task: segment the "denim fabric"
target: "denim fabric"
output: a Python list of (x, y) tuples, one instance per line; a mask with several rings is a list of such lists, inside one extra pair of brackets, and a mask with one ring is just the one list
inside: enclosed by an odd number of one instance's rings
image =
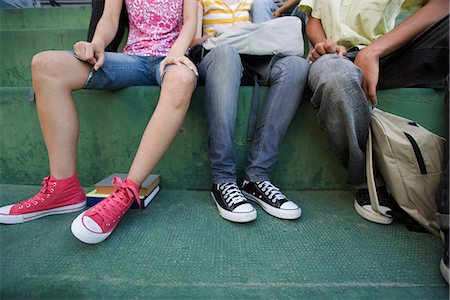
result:
[[(365, 146), (367, 141), (370, 118), (370, 106), (361, 87), (362, 75), (360, 69), (347, 58), (332, 54), (322, 56), (312, 64), (309, 75), (309, 85), (313, 91), (312, 103), (314, 107), (318, 108), (318, 117), (320, 126), (331, 144), (332, 148), (344, 166), (348, 169), (347, 180), (350, 186), (354, 189), (367, 188), (365, 170)], [(411, 87), (442, 87), (448, 74), (448, 16), (431, 27), (397, 52), (380, 60), (380, 77), (378, 88)]]
[[(276, 3), (272, 0), (254, 0), (252, 6), (251, 12), (252, 18), (252, 23), (261, 23), (270, 20), (274, 19), (273, 12), (285, 3), (282, 1)], [(299, 12), (296, 6), (292, 11), (289, 11), (284, 14), (284, 16), (293, 16), (299, 14)]]
[[(198, 65), (200, 77), (205, 83), (205, 101), (209, 133), (209, 156), (213, 183), (236, 182), (236, 165), (233, 150), (233, 142), (237, 111), (240, 82), (243, 70), (240, 56), (236, 50), (228, 46), (220, 46), (210, 51)], [(270, 170), (276, 160), (280, 144), (297, 109), (306, 83), (309, 65), (305, 59), (298, 57), (284, 57), (274, 63), (271, 69), (269, 82), (271, 86), (260, 117), (254, 139), (248, 156), (249, 164), (245, 171), (246, 180), (255, 181), (269, 180)]]
[[(164, 57), (138, 56), (121, 53), (105, 52), (105, 62), (101, 69), (96, 71), (92, 68), (85, 85), (84, 89), (91, 89), (112, 91), (131, 86), (148, 85), (161, 85), (162, 81), (159, 71), (159, 66)], [(73, 54), (73, 50), (68, 52)]]

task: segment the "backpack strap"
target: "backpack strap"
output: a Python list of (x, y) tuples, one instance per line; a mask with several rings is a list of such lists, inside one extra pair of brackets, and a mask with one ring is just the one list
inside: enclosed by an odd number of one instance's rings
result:
[(372, 131), (370, 127), (369, 128), (368, 140), (366, 147), (366, 173), (367, 183), (369, 195), (371, 206), (374, 212), (380, 213), (380, 209), (376, 185), (375, 180), (375, 170), (373, 164), (373, 160)]

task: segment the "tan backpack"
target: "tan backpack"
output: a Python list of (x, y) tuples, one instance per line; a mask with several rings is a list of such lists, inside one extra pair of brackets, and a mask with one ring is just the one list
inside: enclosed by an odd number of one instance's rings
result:
[(429, 231), (435, 235), (439, 235), (439, 230), (435, 200), (435, 192), (443, 171), (444, 149), (444, 139), (422, 127), (415, 122), (374, 108), (371, 115), (371, 128), (366, 148), (366, 168), (369, 194), (372, 208), (376, 213), (380, 213), (374, 177), (373, 160), (384, 178), (391, 194), (402, 209)]

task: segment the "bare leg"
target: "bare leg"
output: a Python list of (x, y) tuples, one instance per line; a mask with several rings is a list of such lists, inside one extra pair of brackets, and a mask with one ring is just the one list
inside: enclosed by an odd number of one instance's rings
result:
[(180, 129), (189, 106), (191, 97), (195, 86), (195, 77), (193, 71), (184, 66), (172, 66), (165, 75), (158, 104), (145, 130), (132, 165), (129, 172), (128, 178), (138, 185), (142, 183), (159, 161), (174, 139)]
[(37, 110), (48, 153), (50, 166), (50, 174), (57, 179), (63, 179), (72, 176), (76, 170), (76, 149), (79, 130), (79, 123), (76, 108), (72, 96), (72, 91), (82, 88), (88, 76), (90, 69), (88, 65), (79, 61), (68, 53), (64, 51), (46, 51), (38, 54), (33, 57), (32, 64), (32, 73), (33, 85), (36, 95)]

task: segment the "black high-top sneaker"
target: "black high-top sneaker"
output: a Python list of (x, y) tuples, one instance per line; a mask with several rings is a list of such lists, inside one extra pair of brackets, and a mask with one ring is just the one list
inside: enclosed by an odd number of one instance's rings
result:
[(278, 218), (285, 219), (298, 219), (301, 215), (301, 209), (293, 202), (288, 199), (280, 190), (269, 181), (253, 182), (248, 181), (244, 180), (242, 188), (242, 192), (246, 198), (257, 203), (269, 214)]
[(354, 202), (354, 207), (356, 211), (359, 215), (365, 219), (375, 223), (382, 224), (390, 224), (393, 222), (393, 218), (388, 214), (392, 209), (391, 200), (386, 188), (387, 186), (377, 187), (377, 188), (380, 211), (380, 213), (375, 212), (372, 208), (369, 195), (368, 189), (361, 189), (357, 191), (356, 196)]
[(236, 183), (230, 182), (220, 184), (214, 184), (211, 191), (211, 195), (215, 202), (218, 209), (220, 215), (225, 219), (234, 222), (243, 223), (252, 221), (256, 219), (257, 213), (253, 206), (250, 203), (249, 204)]

